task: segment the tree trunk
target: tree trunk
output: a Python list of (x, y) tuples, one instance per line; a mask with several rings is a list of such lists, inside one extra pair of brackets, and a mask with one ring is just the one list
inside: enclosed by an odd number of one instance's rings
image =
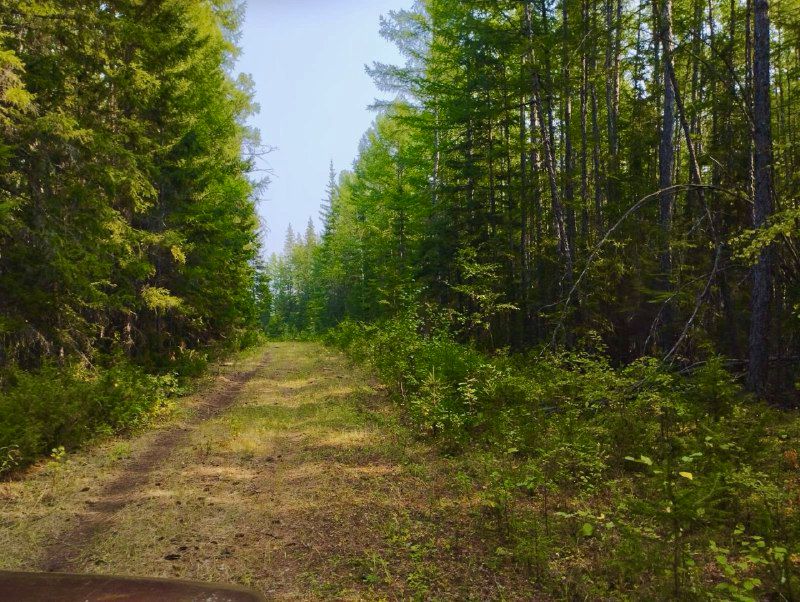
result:
[[(768, 0), (754, 0), (753, 9), (754, 24), (753, 29), (753, 107), (754, 189), (753, 226), (758, 229), (764, 228), (772, 212), (771, 147), (770, 57), (770, 27), (768, 9)], [(766, 392), (768, 373), (770, 310), (772, 292), (772, 250), (768, 247), (761, 251), (758, 261), (753, 271), (749, 352), (748, 387), (759, 396)]]
[[(660, 226), (662, 238), (662, 248), (660, 260), (661, 286), (663, 292), (671, 291), (671, 280), (672, 264), (670, 235), (675, 191), (669, 190), (672, 186), (672, 173), (674, 158), (673, 136), (674, 132), (674, 94), (671, 53), (672, 45), (672, 30), (671, 26), (672, 10), (671, 0), (663, 0), (660, 17), (660, 37), (663, 59), (663, 102), (661, 139), (659, 149)], [(671, 302), (666, 302), (663, 311), (662, 346), (666, 349), (671, 348), (673, 341), (673, 324)]]
[(562, 65), (563, 109), (564, 165), (564, 200), (567, 222), (567, 234), (569, 241), (569, 248), (572, 255), (571, 260), (574, 264), (575, 235), (576, 231), (574, 201), (574, 188), (573, 177), (574, 165), (571, 130), (571, 86), (569, 68), (569, 28), (567, 0), (562, 0), (562, 28), (563, 32)]
[[(542, 103), (541, 81), (538, 73), (534, 70), (532, 77), (532, 96), (535, 109), (537, 114), (543, 146), (545, 167), (549, 180), (554, 223), (557, 235), (559, 256), (565, 267), (565, 285), (567, 290), (572, 289), (573, 277), (573, 265), (571, 248), (567, 232), (564, 209), (559, 191), (555, 161), (555, 150), (553, 144), (552, 132), (548, 125)], [(529, 5), (526, 5), (526, 18), (530, 35), (532, 35)]]
[[(584, 245), (588, 246), (589, 235), (588, 167), (587, 150), (588, 146), (587, 127), (588, 105), (588, 60), (585, 45), (581, 44), (581, 73), (580, 108), (581, 148), (580, 152), (581, 174), (581, 238)], [(582, 38), (587, 39), (589, 30), (588, 15), (588, 0), (582, 0)]]
[(530, 296), (531, 278), (529, 250), (530, 246), (529, 237), (529, 220), (528, 211), (529, 195), (527, 149), (527, 127), (525, 109), (525, 97), (520, 100), (519, 121), (520, 158), (520, 239), (521, 291), (520, 290), (522, 320), (521, 325), (521, 337), (523, 345), (528, 343), (528, 333), (530, 318)]
[(619, 63), (621, 19), (621, 0), (617, 0), (615, 10), (615, 0), (606, 0), (605, 11), (605, 17), (607, 33), (604, 69), (606, 73), (605, 87), (606, 103), (607, 130), (609, 154), (606, 178), (606, 198), (611, 202), (616, 201), (617, 193), (616, 183), (618, 176), (618, 151), (619, 147), (617, 126), (618, 122), (619, 88)]

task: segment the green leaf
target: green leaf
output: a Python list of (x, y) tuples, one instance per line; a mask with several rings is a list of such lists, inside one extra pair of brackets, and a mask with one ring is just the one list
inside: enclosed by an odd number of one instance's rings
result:
[(634, 458), (630, 456), (627, 456), (624, 458), (625, 460), (649, 466), (653, 465), (652, 459), (646, 456), (641, 455), (639, 459)]

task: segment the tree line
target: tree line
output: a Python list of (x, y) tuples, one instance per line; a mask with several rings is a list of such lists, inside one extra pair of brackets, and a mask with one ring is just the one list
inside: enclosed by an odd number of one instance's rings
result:
[(158, 367), (183, 350), (200, 348), (250, 327), (258, 313), (253, 287), (259, 228), (245, 148), (257, 143), (244, 121), (253, 111), (250, 81), (233, 73), (242, 8), (230, 0), (141, 1), (131, 0), (91, 3), (68, 0), (4, 0), (0, 12), (0, 281), (0, 366), (35, 368), (47, 362), (119, 352), (137, 362)]
[(211, 353), (245, 344), (255, 333), (270, 298), (258, 259), (260, 247), (253, 159), (260, 151), (257, 134), (245, 125), (253, 109), (251, 81), (234, 73), (242, 8), (235, 0), (125, 0), (89, 3), (75, 0), (1, 0), (0, 5), (0, 474), (50, 453), (57, 457), (95, 435), (123, 430), (142, 423), (163, 408), (166, 400), (184, 390), (181, 377), (201, 373)]
[(650, 354), (684, 366), (718, 353), (745, 375), (750, 389), (762, 395), (791, 390), (796, 377), (799, 289), (798, 221), (800, 217), (798, 119), (800, 60), (796, 2), (668, 0), (428, 0), (384, 18), (381, 32), (408, 57), (404, 65), (375, 64), (368, 69), (382, 89), (397, 94), (365, 136), (353, 168), (330, 182), (320, 235), (288, 240), (286, 256), (273, 260), (274, 329), (323, 330), (347, 318), (369, 322), (395, 315), (404, 308), (434, 306), (450, 313), (453, 330), (482, 349), (542, 347), (603, 349), (619, 364)]

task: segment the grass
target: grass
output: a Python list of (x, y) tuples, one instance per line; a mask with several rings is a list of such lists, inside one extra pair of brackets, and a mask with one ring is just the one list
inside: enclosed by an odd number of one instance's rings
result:
[[(369, 375), (349, 364), (341, 356), (313, 343), (277, 343), (266, 346), (269, 362), (244, 388), (233, 408), (196, 426), (186, 443), (157, 467), (144, 486), (114, 515), (109, 529), (82, 545), (80, 571), (171, 577), (239, 583), (257, 588), (270, 598), (299, 600), (320, 599), (536, 600), (536, 592), (528, 574), (502, 556), (502, 535), (489, 526), (477, 491), (456, 476), (470, 472), (468, 459), (445, 458), (413, 435)], [(50, 487), (51, 462), (40, 465), (20, 481), (0, 485), (0, 546), (9, 551), (0, 561), (0, 569), (35, 569), (39, 545), (45, 538), (57, 538), (74, 517), (85, 511), (93, 492), (146, 448), (151, 432), (126, 440), (110, 441), (95, 449), (64, 459), (48, 504), (31, 509), (28, 502)]]
[(159, 417), (157, 421), (126, 436), (100, 437), (82, 450), (58, 459), (46, 459), (0, 483), (0, 549), (4, 550), (0, 558), (0, 569), (19, 570), (33, 570), (37, 568), (42, 548), (77, 521), (78, 517), (88, 513), (103, 485), (122, 472), (127, 459), (140, 455), (163, 430), (188, 421), (209, 390), (219, 387), (228, 376), (239, 370), (245, 370), (255, 365), (260, 357), (260, 350), (250, 349), (239, 354), (231, 361), (212, 367), (208, 374), (197, 381), (195, 393), (173, 403), (170, 412)]

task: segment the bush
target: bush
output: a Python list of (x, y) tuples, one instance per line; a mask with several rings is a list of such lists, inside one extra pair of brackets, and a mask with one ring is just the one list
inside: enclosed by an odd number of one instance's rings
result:
[[(800, 556), (800, 464), (796, 442), (800, 439), (800, 422), (796, 415), (774, 410), (746, 396), (719, 358), (713, 357), (690, 375), (681, 375), (648, 358), (616, 370), (603, 355), (571, 352), (489, 357), (457, 341), (443, 329), (430, 329), (419, 316), (407, 314), (374, 326), (345, 322), (325, 337), (357, 360), (370, 362), (420, 433), (433, 437), (448, 449), (475, 450), (485, 467), (478, 493), (506, 542), (501, 548), (534, 571), (541, 583), (552, 583), (557, 596), (567, 590), (581, 598), (613, 598), (621, 591), (635, 599), (797, 599)], [(545, 555), (555, 553), (575, 566), (588, 566), (590, 573), (571, 571)]]
[(0, 473), (28, 463), (58, 447), (73, 449), (88, 439), (100, 433), (117, 432), (138, 426), (164, 407), (167, 397), (178, 389), (177, 380), (174, 376), (152, 376), (135, 366), (124, 361), (118, 361), (104, 369), (89, 369), (81, 365), (63, 367), (47, 366), (33, 373), (12, 368), (8, 374), (6, 387), (0, 394)]

